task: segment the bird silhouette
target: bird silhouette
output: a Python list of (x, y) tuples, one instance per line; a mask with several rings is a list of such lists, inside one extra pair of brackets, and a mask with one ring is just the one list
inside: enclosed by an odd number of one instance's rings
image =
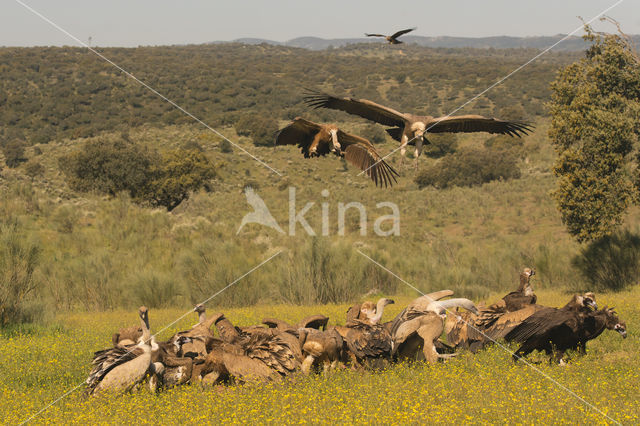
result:
[(270, 212), (264, 201), (262, 199), (253, 189), (254, 188), (247, 186), (244, 191), (248, 204), (253, 207), (254, 211), (246, 214), (243, 218), (236, 234), (237, 236), (245, 225), (251, 223), (257, 223), (274, 229), (281, 233), (285, 233)]

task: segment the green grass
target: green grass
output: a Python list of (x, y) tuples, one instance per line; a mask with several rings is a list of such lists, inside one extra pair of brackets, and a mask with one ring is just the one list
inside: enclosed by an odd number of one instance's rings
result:
[[(640, 314), (637, 303), (640, 287), (622, 293), (597, 295), (599, 305), (615, 305), (620, 317), (628, 323), (629, 336), (625, 340), (610, 330), (588, 345), (588, 354), (582, 357), (573, 354), (569, 366), (563, 367), (547, 364), (541, 354), (530, 358), (541, 362), (534, 370), (522, 364), (513, 365), (509, 353), (495, 346), (475, 355), (465, 353), (448, 362), (430, 366), (421, 363), (397, 365), (380, 372), (341, 370), (324, 375), (307, 377), (295, 375), (279, 383), (207, 388), (188, 386), (152, 395), (146, 392), (101, 398), (84, 398), (81, 387), (35, 418), (35, 424), (95, 424), (141, 422), (194, 424), (200, 422), (256, 423), (270, 421), (281, 423), (357, 422), (380, 423), (517, 423), (521, 424), (610, 423), (606, 418), (568, 393), (567, 389), (621, 423), (634, 424), (640, 421), (637, 403), (640, 393), (640, 374), (636, 367), (640, 361), (640, 344), (637, 330)], [(0, 416), (7, 425), (22, 421), (82, 382), (88, 374), (92, 352), (109, 346), (111, 332), (136, 322), (135, 310), (99, 313), (73, 313), (58, 316), (55, 321), (60, 327), (46, 327), (23, 334), (1, 335), (0, 344)], [(272, 316), (295, 321), (308, 314), (322, 313), (331, 317), (330, 324), (343, 323), (347, 305), (302, 306), (280, 305), (259, 305), (252, 308), (229, 309), (214, 302), (209, 311), (222, 310), (237, 326), (258, 323), (263, 317)], [(175, 309), (150, 311), (151, 327), (156, 331), (185, 312)], [(568, 296), (560, 291), (538, 291), (541, 303), (554, 306), (564, 303)], [(411, 299), (400, 295), (385, 313), (384, 321), (391, 319)], [(157, 337), (164, 340), (174, 332), (192, 325), (196, 315), (190, 315)], [(494, 293), (489, 300), (500, 297)]]

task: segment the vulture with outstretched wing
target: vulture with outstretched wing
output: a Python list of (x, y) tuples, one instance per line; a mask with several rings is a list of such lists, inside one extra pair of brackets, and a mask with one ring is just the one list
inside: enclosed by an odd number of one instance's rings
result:
[(356, 99), (348, 97), (336, 97), (323, 93), (309, 90), (304, 99), (307, 105), (316, 108), (326, 108), (340, 110), (391, 127), (385, 131), (394, 139), (401, 143), (401, 152), (403, 157), (408, 144), (415, 145), (415, 154), (416, 162), (422, 151), (423, 143), (430, 143), (425, 137), (425, 133), (459, 133), (482, 132), (520, 137), (529, 133), (534, 128), (531, 124), (520, 121), (511, 121), (485, 117), (478, 115), (446, 116), (441, 117), (421, 116), (399, 112), (393, 109), (365, 99)]
[(397, 172), (382, 159), (373, 146), (367, 139), (342, 131), (337, 126), (329, 124), (318, 124), (297, 116), (289, 125), (278, 132), (276, 139), (276, 145), (298, 145), (305, 158), (324, 156), (331, 153), (344, 158), (353, 165), (359, 168), (373, 180), (379, 186), (391, 186), (396, 181)]
[(402, 44), (403, 42), (397, 39), (401, 36), (417, 29), (416, 27), (413, 28), (401, 30), (389, 36), (384, 34), (373, 34), (365, 33), (365, 36), (370, 37), (384, 37), (390, 45), (391, 44)]

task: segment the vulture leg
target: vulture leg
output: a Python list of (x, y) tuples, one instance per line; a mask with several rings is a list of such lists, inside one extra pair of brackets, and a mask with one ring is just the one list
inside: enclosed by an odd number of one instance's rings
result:
[(408, 143), (409, 139), (407, 134), (403, 132), (401, 139), (400, 154), (401, 152), (400, 164), (402, 167), (406, 153), (406, 147)]
[(415, 147), (414, 157), (415, 165), (415, 169), (417, 172), (418, 168), (418, 159), (421, 154), (423, 146), (423, 138), (424, 137), (420, 136), (416, 138)]
[(418, 333), (424, 342), (423, 347), (423, 352), (425, 359), (428, 363), (436, 363), (440, 357), (436, 349), (435, 342), (440, 336), (443, 330), (442, 321), (438, 324), (428, 324), (421, 327), (418, 331)]
[(301, 372), (302, 370), (303, 374), (307, 375), (309, 374), (315, 360), (315, 357), (311, 355), (308, 355), (304, 360), (302, 363), (301, 368)]

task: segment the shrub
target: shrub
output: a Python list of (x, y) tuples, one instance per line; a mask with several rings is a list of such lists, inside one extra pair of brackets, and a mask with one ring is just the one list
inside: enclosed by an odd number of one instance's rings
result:
[(216, 175), (214, 167), (206, 156), (198, 150), (189, 150), (177, 149), (163, 153), (159, 162), (152, 168), (151, 173), (152, 178), (149, 184), (149, 191), (143, 197), (154, 205), (166, 207), (170, 211), (177, 207), (181, 202), (189, 197), (189, 193), (202, 187)]
[(424, 145), (423, 150), (423, 154), (431, 158), (440, 158), (448, 154), (452, 154), (456, 151), (458, 143), (456, 135), (451, 133), (444, 133), (442, 134), (429, 134), (428, 139), (429, 143)]
[(101, 140), (87, 144), (80, 150), (60, 158), (59, 163), (61, 169), (65, 174), (71, 188), (82, 192), (95, 191), (112, 195), (125, 191), (136, 201), (165, 207), (170, 211), (176, 207), (194, 191), (207, 184), (215, 175), (214, 167), (203, 152), (196, 150), (175, 149), (159, 154), (134, 143), (121, 140), (114, 141)]
[(416, 176), (415, 181), (420, 188), (431, 186), (442, 189), (451, 186), (473, 186), (501, 179), (505, 180), (520, 177), (520, 171), (517, 165), (517, 156), (510, 151), (498, 150), (486, 150), (475, 148), (464, 148), (453, 154), (446, 155), (439, 162), (424, 169)]
[(28, 308), (38, 284), (34, 278), (34, 272), (38, 264), (41, 250), (39, 245), (24, 240), (18, 229), (17, 222), (5, 224), (0, 227), (0, 326), (33, 321), (35, 313)]
[(640, 279), (640, 236), (625, 230), (593, 241), (583, 248), (580, 253), (573, 258), (572, 263), (581, 273), (585, 279), (590, 285), (588, 290), (611, 290), (618, 291), (629, 285), (637, 283)]
[(122, 191), (128, 192), (132, 198), (136, 198), (145, 193), (148, 186), (151, 166), (158, 161), (157, 155), (136, 144), (121, 139), (115, 141), (104, 139), (87, 143), (79, 150), (59, 158), (59, 167), (65, 175), (67, 182), (72, 189), (84, 192), (95, 191), (112, 195)]
[(2, 145), (2, 149), (5, 160), (6, 165), (11, 168), (16, 168), (22, 163), (28, 161), (24, 154), (25, 146), (26, 145), (24, 141), (17, 139), (13, 139), (13, 140), (6, 142)]
[(220, 152), (225, 153), (230, 153), (233, 151), (231, 143), (226, 139), (224, 139), (220, 142), (219, 146)]
[(275, 136), (279, 129), (276, 120), (272, 117), (268, 117), (261, 115), (245, 115), (236, 122), (235, 127), (237, 134), (241, 136), (249, 136), (253, 141), (254, 145), (261, 146), (272, 146), (275, 142)]
[(364, 128), (360, 133), (360, 137), (361, 136), (367, 139), (374, 144), (384, 143), (386, 140), (386, 132), (379, 125), (373, 124), (367, 124)]
[(39, 161), (35, 160), (29, 160), (25, 165), (25, 172), (29, 177), (33, 178), (40, 177), (44, 176), (45, 169), (44, 167)]

